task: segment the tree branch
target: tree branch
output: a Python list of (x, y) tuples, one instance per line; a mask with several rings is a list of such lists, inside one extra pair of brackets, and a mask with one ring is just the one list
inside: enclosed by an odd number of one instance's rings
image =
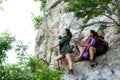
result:
[(95, 24), (105, 23), (110, 24), (115, 24), (113, 22), (109, 22), (101, 21), (97, 21), (99, 22), (95, 22), (84, 25), (79, 25), (82, 27), (80, 28), (84, 28)]
[[(106, 7), (104, 7), (107, 12), (111, 14), (114, 14), (114, 15), (118, 16), (118, 14), (117, 13), (115, 13), (115, 11), (117, 9), (117, 6), (114, 7), (114, 9), (109, 8), (109, 6)], [(114, 9), (115, 9), (115, 10)]]
[[(28, 57), (31, 58), (30, 56), (24, 48), (23, 50)], [(15, 41), (18, 42), (22, 45), (23, 48), (24, 45), (22, 41)]]
[(115, 24), (119, 26), (120, 25), (116, 20), (109, 16), (105, 14), (104, 13), (105, 16), (112, 20)]
[[(107, 6), (101, 6), (101, 8), (102, 10), (106, 10), (108, 14), (111, 14), (112, 15), (114, 14), (115, 16), (119, 17), (119, 15), (115, 13), (115, 10), (117, 10), (118, 7), (117, 7), (117, 5), (113, 7), (113, 9), (111, 8), (108, 5)], [(107, 18), (111, 19), (115, 24), (119, 26), (120, 25), (119, 22), (116, 21), (116, 20), (108, 15), (106, 15), (105, 13), (103, 15), (105, 15)], [(114, 10), (114, 9), (116, 9)]]

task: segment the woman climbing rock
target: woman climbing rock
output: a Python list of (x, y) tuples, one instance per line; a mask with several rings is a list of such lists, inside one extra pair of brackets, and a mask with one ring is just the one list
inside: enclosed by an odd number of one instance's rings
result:
[(53, 35), (54, 34), (54, 36), (58, 37), (58, 39), (60, 39), (59, 43), (51, 48), (55, 48), (55, 47), (59, 46), (59, 49), (60, 55), (55, 58), (55, 62), (58, 69), (60, 70), (59, 60), (64, 59), (62, 58), (66, 58), (69, 65), (69, 70), (68, 74), (73, 75), (73, 62), (72, 62), (70, 53), (72, 53), (72, 48), (71, 50), (70, 44), (69, 44), (72, 37), (72, 34), (69, 29), (65, 28), (63, 32), (63, 36), (58, 36), (54, 33), (50, 30), (50, 33), (51, 31)]

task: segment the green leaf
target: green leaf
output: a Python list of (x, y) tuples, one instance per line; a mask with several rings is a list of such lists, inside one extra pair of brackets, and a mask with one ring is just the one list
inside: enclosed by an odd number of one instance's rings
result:
[[(66, 7), (65, 8), (65, 12), (74, 12), (75, 16), (79, 18), (83, 18), (86, 19), (82, 22), (85, 24), (91, 19), (95, 17), (96, 17), (106, 14), (110, 14), (108, 15), (110, 16), (115, 13), (116, 9), (118, 9), (116, 10), (120, 9), (118, 5), (119, 5), (119, 3), (115, 1), (109, 0), (65, 0), (63, 1), (68, 2), (68, 6)], [(110, 5), (113, 5), (111, 9)], [(113, 20), (114, 24), (117, 24), (114, 22)], [(118, 23), (120, 24), (119, 21)], [(119, 17), (118, 15), (117, 17)], [(109, 17), (107, 17), (109, 18), (111, 17)]]
[(4, 0), (0, 0), (0, 3), (4, 2), (2, 1)]

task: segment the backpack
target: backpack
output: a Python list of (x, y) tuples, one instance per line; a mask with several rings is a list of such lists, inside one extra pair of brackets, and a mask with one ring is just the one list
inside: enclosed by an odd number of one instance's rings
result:
[(108, 51), (109, 48), (108, 43), (104, 38), (104, 36), (98, 33), (98, 39), (102, 47), (105, 51), (105, 52)]

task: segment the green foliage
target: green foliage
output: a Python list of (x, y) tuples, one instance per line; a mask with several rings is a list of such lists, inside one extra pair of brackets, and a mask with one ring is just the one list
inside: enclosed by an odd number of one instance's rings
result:
[(71, 12), (75, 12), (75, 15), (78, 17), (82, 18), (86, 16), (89, 17), (101, 15), (105, 13), (106, 5), (107, 7), (109, 2), (110, 4), (111, 0), (74, 0), (76, 1), (72, 0), (64, 0), (69, 2), (67, 9), (66, 7), (66, 11)]
[[(1, 5), (0, 5), (0, 11), (1, 10), (3, 10), (3, 6), (2, 8)], [(0, 3), (1, 4), (3, 3), (3, 0), (0, 0)]]
[(53, 48), (51, 48), (50, 51), (51, 54), (53, 52)]
[(120, 27), (115, 27), (114, 29), (115, 33), (120, 33)]
[(34, 29), (37, 30), (38, 30), (40, 25), (40, 21), (42, 21), (43, 17), (39, 15), (40, 16), (34, 16), (33, 14), (32, 19), (32, 20), (34, 24)]
[[(15, 49), (17, 56), (18, 62), (14, 64), (11, 64), (11, 65), (4, 62), (4, 64), (0, 63), (0, 80), (62, 80), (62, 77), (61, 77), (63, 73), (63, 71), (53, 70), (50, 69), (48, 65), (47, 65), (43, 59), (37, 59), (33, 57), (30, 57), (27, 53), (26, 51), (28, 47), (25, 45), (23, 45), (21, 41), (17, 41), (15, 42), (16, 46), (15, 44)], [(12, 48), (11, 42), (12, 43), (15, 39), (15, 38), (11, 36), (11, 35), (7, 33), (3, 33), (2, 35), (1, 33), (0, 40), (0, 48), (2, 52), (3, 50), (2, 54), (3, 52), (5, 55), (6, 51), (7, 51)], [(5, 45), (5, 49), (4, 47)], [(3, 56), (2, 58), (4, 58)]]
[(53, 51), (53, 48), (48, 48), (47, 53), (53, 53), (54, 49)]
[(43, 11), (45, 11), (46, 4), (46, 0), (33, 0), (36, 1), (40, 1), (41, 3), (41, 7), (39, 8)]
[(15, 65), (9, 65), (5, 66), (1, 65), (0, 68), (1, 72), (0, 73), (0, 80), (36, 80), (32, 78), (34, 78), (33, 75), (29, 70), (29, 69), (26, 68), (17, 64), (13, 64)]
[(0, 5), (3, 1), (4, 0), (0, 0)]
[[(65, 9), (66, 12), (74, 12), (75, 16), (79, 18), (84, 18), (84, 19), (83, 23), (85, 24), (92, 18), (97, 17), (103, 15), (104, 15), (110, 19), (112, 20), (113, 24), (118, 25), (116, 26), (120, 25), (120, 23), (119, 23), (120, 21), (119, 16), (118, 14), (120, 14), (119, 11), (120, 7), (119, 0), (113, 0), (115, 1), (111, 0), (65, 0), (63, 1), (68, 2), (68, 5)], [(119, 21), (115, 20), (115, 19), (110, 16), (113, 15), (113, 14), (118, 17)], [(117, 14), (117, 10), (118, 12)]]
[(62, 77), (61, 77), (63, 73), (63, 72), (57, 70), (53, 70), (49, 69), (49, 67), (44, 63), (42, 59), (39, 60), (35, 58), (31, 58), (28, 64), (30, 66), (30, 70), (33, 72), (36, 77), (37, 80), (62, 80)]
[(104, 23), (100, 24), (100, 25), (99, 29), (104, 36), (105, 32), (104, 34), (104, 29), (108, 28), (107, 27), (107, 24)]
[[(25, 60), (22, 60), (22, 61), (12, 65), (5, 65), (7, 66), (0, 65), (0, 80), (62, 80), (62, 77), (61, 77), (63, 73), (62, 71), (54, 70), (49, 69), (49, 68), (42, 60), (42, 59), (39, 60), (35, 58), (31, 58), (27, 59), (26, 63)], [(23, 57), (22, 59), (24, 59)]]
[(3, 32), (0, 36), (0, 64), (1, 64), (3, 60), (4, 62), (4, 58), (6, 57), (6, 53), (5, 55), (6, 51), (7, 51), (11, 49), (12, 47), (11, 43), (15, 41), (15, 37), (11, 36), (12, 35), (6, 32), (4, 34)]
[[(34, 24), (34, 29), (37, 30), (38, 30), (40, 25), (40, 20), (41, 22), (43, 18), (44, 17), (40, 15), (38, 16), (33, 15), (32, 19)], [(45, 12), (46, 4), (46, 0), (33, 0), (37, 2), (38, 1), (42, 2), (41, 3), (40, 8), (43, 13)]]
[(4, 66), (3, 64), (0, 64), (0, 80), (35, 80), (33, 75), (29, 69), (27, 65), (26, 67), (26, 63), (27, 63), (29, 58), (24, 54), (23, 50), (24, 50), (28, 49), (24, 46), (26, 45), (22, 45), (21, 46), (20, 41), (17, 41), (15, 42), (16, 46), (15, 48), (17, 49), (15, 49), (17, 54), (17, 57), (19, 61), (15, 64), (10, 65), (4, 62)]

